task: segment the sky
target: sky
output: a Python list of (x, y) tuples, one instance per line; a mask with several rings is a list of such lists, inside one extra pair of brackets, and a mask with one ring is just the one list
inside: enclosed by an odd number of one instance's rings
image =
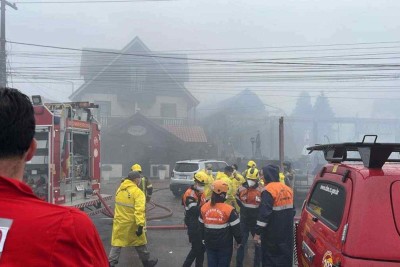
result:
[[(47, 45), (81, 49), (87, 47), (121, 49), (137, 35), (153, 51), (170, 51), (187, 54), (189, 58), (240, 60), (278, 59), (287, 62), (298, 62), (300, 57), (318, 57), (312, 63), (327, 63), (325, 57), (340, 57), (333, 63), (399, 64), (400, 44), (400, 21), (398, 17), (400, 0), (355, 0), (351, 1), (339, 0), (334, 1), (298, 0), (273, 1), (257, 0), (246, 1), (208, 0), (148, 1), (73, 4), (51, 3), (24, 3), (32, 0), (17, 1), (18, 11), (7, 8), (7, 41)], [(186, 86), (202, 103), (231, 96), (246, 88), (253, 89), (270, 108), (267, 109), (290, 114), (301, 90), (311, 89), (313, 99), (323, 91), (330, 100), (337, 116), (352, 116), (369, 117), (374, 98), (400, 98), (400, 76), (399, 67), (387, 71), (391, 78), (384, 81), (359, 78), (350, 81), (341, 79), (325, 81), (305, 80), (288, 81), (288, 76), (284, 74), (285, 79), (275, 80), (265, 78), (254, 81), (254, 71), (259, 69), (253, 65), (245, 67), (252, 74), (241, 77), (236, 83), (234, 78), (237, 74), (225, 75), (216, 79), (215, 73), (222, 69), (233, 70), (216, 64), (209, 68), (204, 76), (204, 67), (189, 60), (192, 80)], [(79, 73), (79, 52), (70, 57), (65, 54), (59, 57), (60, 50), (37, 48), (9, 43), (7, 47), (9, 55), (9, 67), (15, 76), (11, 77), (12, 85), (29, 94), (38, 93), (55, 100), (66, 100), (72, 89), (77, 89), (81, 84)], [(55, 64), (70, 64), (76, 66), (63, 81), (47, 80), (48, 83), (33, 83), (43, 79), (26, 74), (29, 67), (39, 67), (44, 69)], [(275, 67), (268, 65), (263, 70), (277, 70), (281, 74), (287, 70), (299, 70), (294, 67)], [(348, 61), (355, 54), (363, 60)], [(43, 59), (47, 52), (52, 57)], [(336, 44), (351, 44), (342, 47)], [(363, 72), (352, 71), (352, 75)], [(219, 90), (217, 95), (211, 93)]]

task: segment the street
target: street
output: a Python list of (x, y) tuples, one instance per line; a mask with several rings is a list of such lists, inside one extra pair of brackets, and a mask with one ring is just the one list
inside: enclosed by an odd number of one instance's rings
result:
[[(151, 229), (147, 231), (148, 247), (152, 255), (160, 259), (157, 266), (166, 267), (176, 267), (181, 266), (190, 249), (190, 244), (185, 230), (157, 230)], [(153, 181), (154, 192), (152, 200), (157, 203), (167, 207), (172, 210), (173, 215), (167, 218), (148, 222), (148, 226), (159, 226), (182, 225), (184, 217), (183, 208), (179, 198), (174, 197), (168, 188), (169, 180), (157, 181)], [(92, 218), (98, 230), (107, 253), (109, 252), (110, 246), (112, 223), (112, 219), (102, 214), (92, 217)], [(141, 266), (137, 255), (134, 248), (127, 248), (122, 251), (118, 266), (130, 267), (131, 266)], [(120, 181), (119, 179), (102, 184), (102, 194), (114, 194)], [(147, 217), (152, 217), (167, 214), (167, 211), (156, 207), (148, 212)], [(249, 247), (245, 262), (245, 266), (251, 266), (253, 251), (251, 242), (249, 240)], [(232, 259), (231, 266), (234, 266), (235, 257), (235, 250)]]

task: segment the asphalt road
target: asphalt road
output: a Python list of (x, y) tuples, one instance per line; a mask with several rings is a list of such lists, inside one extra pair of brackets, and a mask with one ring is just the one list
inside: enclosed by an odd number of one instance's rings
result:
[[(159, 259), (157, 266), (164, 267), (177, 267), (181, 266), (190, 249), (190, 244), (185, 230), (158, 230), (150, 229), (147, 231), (148, 247), (151, 254)], [(167, 207), (173, 212), (172, 216), (164, 219), (149, 221), (147, 225), (159, 226), (182, 225), (184, 216), (183, 207), (180, 199), (173, 196), (168, 187), (170, 180), (153, 181), (154, 192), (152, 200), (155, 202)], [(112, 226), (112, 219), (102, 214), (91, 217), (93, 220), (98, 230), (107, 253), (110, 251), (110, 245)], [(125, 267), (139, 267), (141, 264), (134, 248), (125, 248), (122, 251), (118, 266)], [(102, 184), (102, 193), (114, 195), (120, 181), (118, 178), (113, 181)], [(245, 266), (252, 266), (252, 259), (254, 254), (253, 245), (249, 239), (249, 246), (246, 257)], [(147, 217), (151, 217), (169, 214), (166, 210), (156, 207), (147, 212)], [(232, 258), (231, 267), (235, 266), (236, 252)], [(109, 204), (114, 208), (112, 200)]]

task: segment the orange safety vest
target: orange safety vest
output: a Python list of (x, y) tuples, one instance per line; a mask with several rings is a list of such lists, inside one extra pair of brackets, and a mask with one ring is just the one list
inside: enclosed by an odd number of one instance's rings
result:
[(201, 208), (201, 215), (202, 219), (199, 217), (200, 222), (204, 223), (204, 227), (210, 229), (224, 229), (232, 225), (232, 226), (240, 222), (239, 219), (235, 220), (234, 222), (228, 223), (231, 213), (234, 208), (228, 204), (222, 203), (217, 203), (212, 207), (210, 202), (206, 202)]
[(258, 208), (260, 204), (261, 200), (261, 194), (264, 190), (264, 188), (260, 186), (256, 188), (247, 188), (243, 186), (241, 186), (238, 191), (238, 197), (243, 206), (249, 208)]
[[(185, 208), (186, 211), (193, 207), (198, 205), (201, 206), (205, 203), (206, 203), (206, 199), (204, 193), (198, 193), (194, 190), (191, 188), (189, 188), (184, 194), (182, 198), (182, 204)], [(191, 203), (190, 202), (187, 206), (186, 199), (189, 197), (193, 197), (191, 198), (195, 199), (195, 202)], [(200, 201), (199, 203), (199, 199), (200, 197)]]
[(293, 208), (293, 192), (291, 188), (285, 185), (280, 182), (271, 182), (266, 185), (265, 188), (272, 196), (274, 200), (273, 209), (274, 211), (278, 211)]

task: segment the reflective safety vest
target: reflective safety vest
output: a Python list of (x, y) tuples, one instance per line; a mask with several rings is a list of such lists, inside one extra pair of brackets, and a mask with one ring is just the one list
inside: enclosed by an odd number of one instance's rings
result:
[(229, 222), (230, 216), (234, 208), (228, 204), (222, 203), (217, 203), (212, 207), (210, 202), (208, 202), (202, 206), (201, 211), (201, 218), (199, 218), (200, 222), (203, 223), (205, 228), (212, 229), (224, 229), (230, 226), (233, 226), (241, 222), (240, 221), (239, 218), (232, 222)]
[(265, 187), (265, 191), (266, 190), (270, 193), (274, 200), (273, 209), (274, 211), (278, 211), (288, 209), (293, 209), (293, 192), (291, 188), (285, 185), (280, 182), (270, 182), (272, 183), (268, 183)]
[(238, 244), (241, 244), (241, 240), (240, 219), (237, 213), (233, 207), (227, 204), (223, 203), (216, 203), (212, 206), (210, 202), (206, 202), (201, 208), (200, 213), (198, 220), (200, 223), (201, 231), (199, 232), (203, 233), (203, 237), (205, 244), (206, 248), (217, 249), (232, 248), (233, 242), (233, 236)]
[(141, 179), (141, 189), (144, 193), (146, 198), (150, 199), (152, 195), (153, 189), (152, 183), (150, 181), (147, 177), (143, 176)]
[(264, 190), (265, 189), (261, 186), (256, 187), (258, 188), (250, 188), (242, 186), (238, 189), (237, 199), (238, 199), (241, 203), (244, 207), (254, 209), (259, 207), (261, 200), (261, 194)]
[(205, 202), (206, 204), (206, 199), (204, 195), (204, 193), (201, 193), (191, 188), (187, 189), (187, 190), (182, 197), (182, 204), (184, 207), (186, 211), (195, 206), (202, 206)]
[(204, 204), (206, 200), (205, 201), (204, 193), (200, 193), (200, 192), (194, 189), (194, 186), (191, 186), (191, 187), (187, 189), (182, 198), (182, 205), (184, 206), (185, 210), (185, 215), (184, 220), (185, 224), (187, 227), (189, 236), (199, 234), (199, 223), (198, 219), (200, 212), (200, 207)]

